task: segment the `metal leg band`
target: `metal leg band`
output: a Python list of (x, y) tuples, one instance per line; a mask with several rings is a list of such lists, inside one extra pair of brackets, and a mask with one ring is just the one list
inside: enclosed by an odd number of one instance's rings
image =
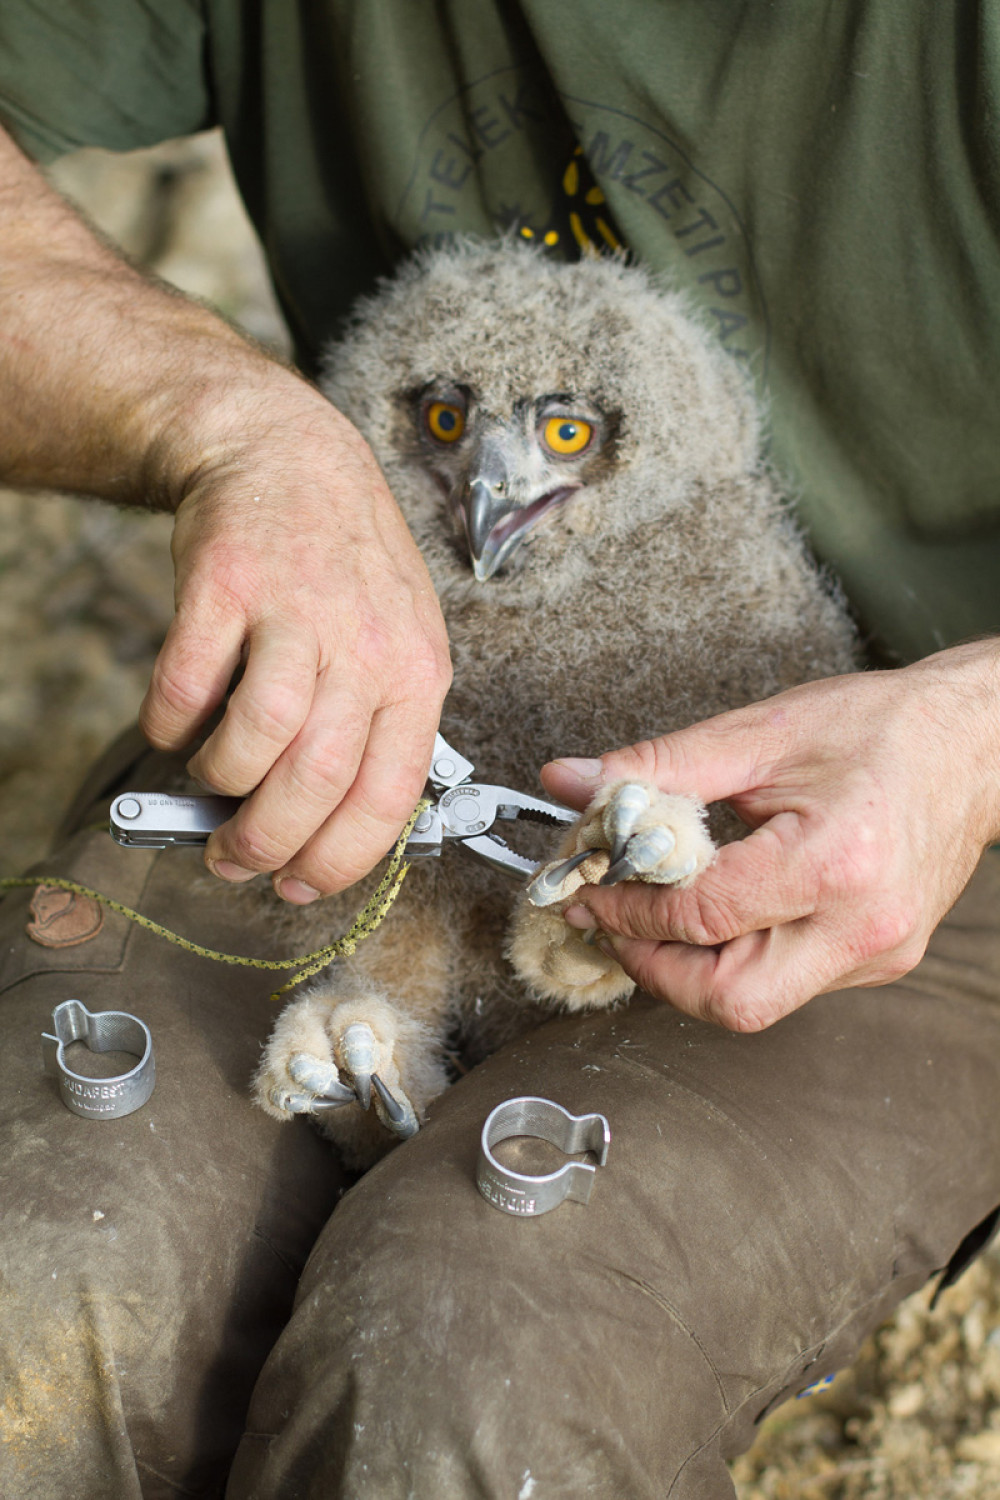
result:
[[(146, 1103), (153, 1091), (155, 1072), (151, 1033), (143, 1021), (119, 1010), (91, 1014), (79, 1000), (70, 999), (57, 1006), (52, 1017), (54, 1035), (42, 1034), (42, 1046), (45, 1071), (58, 1079), (63, 1103), (74, 1113), (89, 1119), (117, 1118), (130, 1114)], [(112, 1077), (97, 1078), (76, 1073), (66, 1064), (64, 1047), (81, 1040), (94, 1052), (121, 1051), (130, 1053), (141, 1059), (129, 1072)]]
[(520, 1097), (503, 1102), (490, 1113), (483, 1128), (476, 1182), (484, 1198), (499, 1210), (522, 1217), (537, 1216), (556, 1207), (569, 1197), (581, 1203), (588, 1203), (597, 1169), (593, 1163), (573, 1161), (546, 1175), (527, 1175), (504, 1167), (494, 1158), (491, 1148), (500, 1141), (517, 1136), (533, 1136), (548, 1140), (568, 1154), (588, 1150), (595, 1153), (601, 1166), (605, 1165), (611, 1132), (605, 1116), (597, 1113), (575, 1117), (555, 1102), (539, 1097)]

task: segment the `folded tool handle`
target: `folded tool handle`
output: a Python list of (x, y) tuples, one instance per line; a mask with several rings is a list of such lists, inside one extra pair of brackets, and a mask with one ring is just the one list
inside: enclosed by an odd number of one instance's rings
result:
[(110, 834), (117, 842), (125, 847), (162, 848), (177, 845), (204, 845), (213, 831), (231, 818), (242, 804), (242, 799), (222, 796), (190, 796), (143, 792), (127, 792), (115, 798), (110, 810)]

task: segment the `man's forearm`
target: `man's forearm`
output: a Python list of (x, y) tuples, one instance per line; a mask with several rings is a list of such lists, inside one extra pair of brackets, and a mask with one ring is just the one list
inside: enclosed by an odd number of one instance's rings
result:
[(173, 510), (184, 496), (190, 469), (205, 460), (206, 450), (225, 442), (228, 427), (240, 428), (257, 389), (263, 402), (273, 381), (303, 383), (207, 308), (140, 273), (104, 244), (53, 190), (7, 136), (0, 131), (0, 388), (0, 478), (12, 485), (88, 492), (113, 501)]
[(235, 821), (214, 835), (205, 858), (223, 878), (242, 879), (269, 870), (283, 896), (298, 903), (341, 888), (368, 871), (394, 841), (421, 792), (450, 668), (444, 625), (426, 567), (366, 443), (315, 387), (243, 338), (210, 310), (146, 278), (118, 259), (48, 187), (8, 138), (0, 136), (0, 479), (23, 486), (85, 491), (111, 500), (173, 510), (177, 613), (156, 664), (141, 719), (156, 746), (174, 750), (189, 742), (223, 699), (237, 664), (246, 668), (219, 724), (192, 762), (192, 773), (221, 791), (248, 797)]

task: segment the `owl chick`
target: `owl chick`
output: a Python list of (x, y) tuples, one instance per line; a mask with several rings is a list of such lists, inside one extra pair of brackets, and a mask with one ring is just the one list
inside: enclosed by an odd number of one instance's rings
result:
[[(343, 340), (328, 352), (322, 388), (368, 439), (429, 566), (448, 624), (455, 674), (440, 730), (486, 780), (529, 790), (541, 764), (557, 755), (588, 755), (670, 731), (811, 679), (854, 669), (856, 639), (837, 590), (811, 560), (761, 452), (761, 416), (744, 375), (675, 293), (618, 260), (555, 263), (522, 244), (461, 242), (417, 256), (357, 310)], [(633, 988), (619, 967), (564, 924), (560, 915), (577, 884), (605, 875), (690, 882), (714, 855), (703, 806), (682, 786), (670, 796), (635, 784), (610, 790), (553, 849), (530, 851), (541, 867), (526, 895), (459, 847), (413, 868), (387, 921), (330, 978), (287, 1006), (276, 1024), (256, 1080), (257, 1099), (274, 1116), (310, 1113), (353, 1164), (364, 1165), (416, 1129), (430, 1101), (447, 1086), (450, 1050), (474, 1061), (541, 1018), (547, 1008), (614, 1004)], [(359, 902), (357, 890), (321, 904), (326, 931), (342, 927)], [(717, 840), (739, 834), (733, 815), (716, 808), (710, 823)], [(316, 908), (294, 917), (314, 935)]]

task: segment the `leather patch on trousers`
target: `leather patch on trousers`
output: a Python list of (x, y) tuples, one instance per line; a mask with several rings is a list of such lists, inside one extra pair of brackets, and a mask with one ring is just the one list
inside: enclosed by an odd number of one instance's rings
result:
[(26, 926), (26, 933), (33, 941), (45, 947), (60, 949), (80, 945), (95, 937), (103, 926), (104, 913), (100, 904), (88, 897), (56, 887), (40, 884), (34, 892), (30, 906), (31, 920)]

